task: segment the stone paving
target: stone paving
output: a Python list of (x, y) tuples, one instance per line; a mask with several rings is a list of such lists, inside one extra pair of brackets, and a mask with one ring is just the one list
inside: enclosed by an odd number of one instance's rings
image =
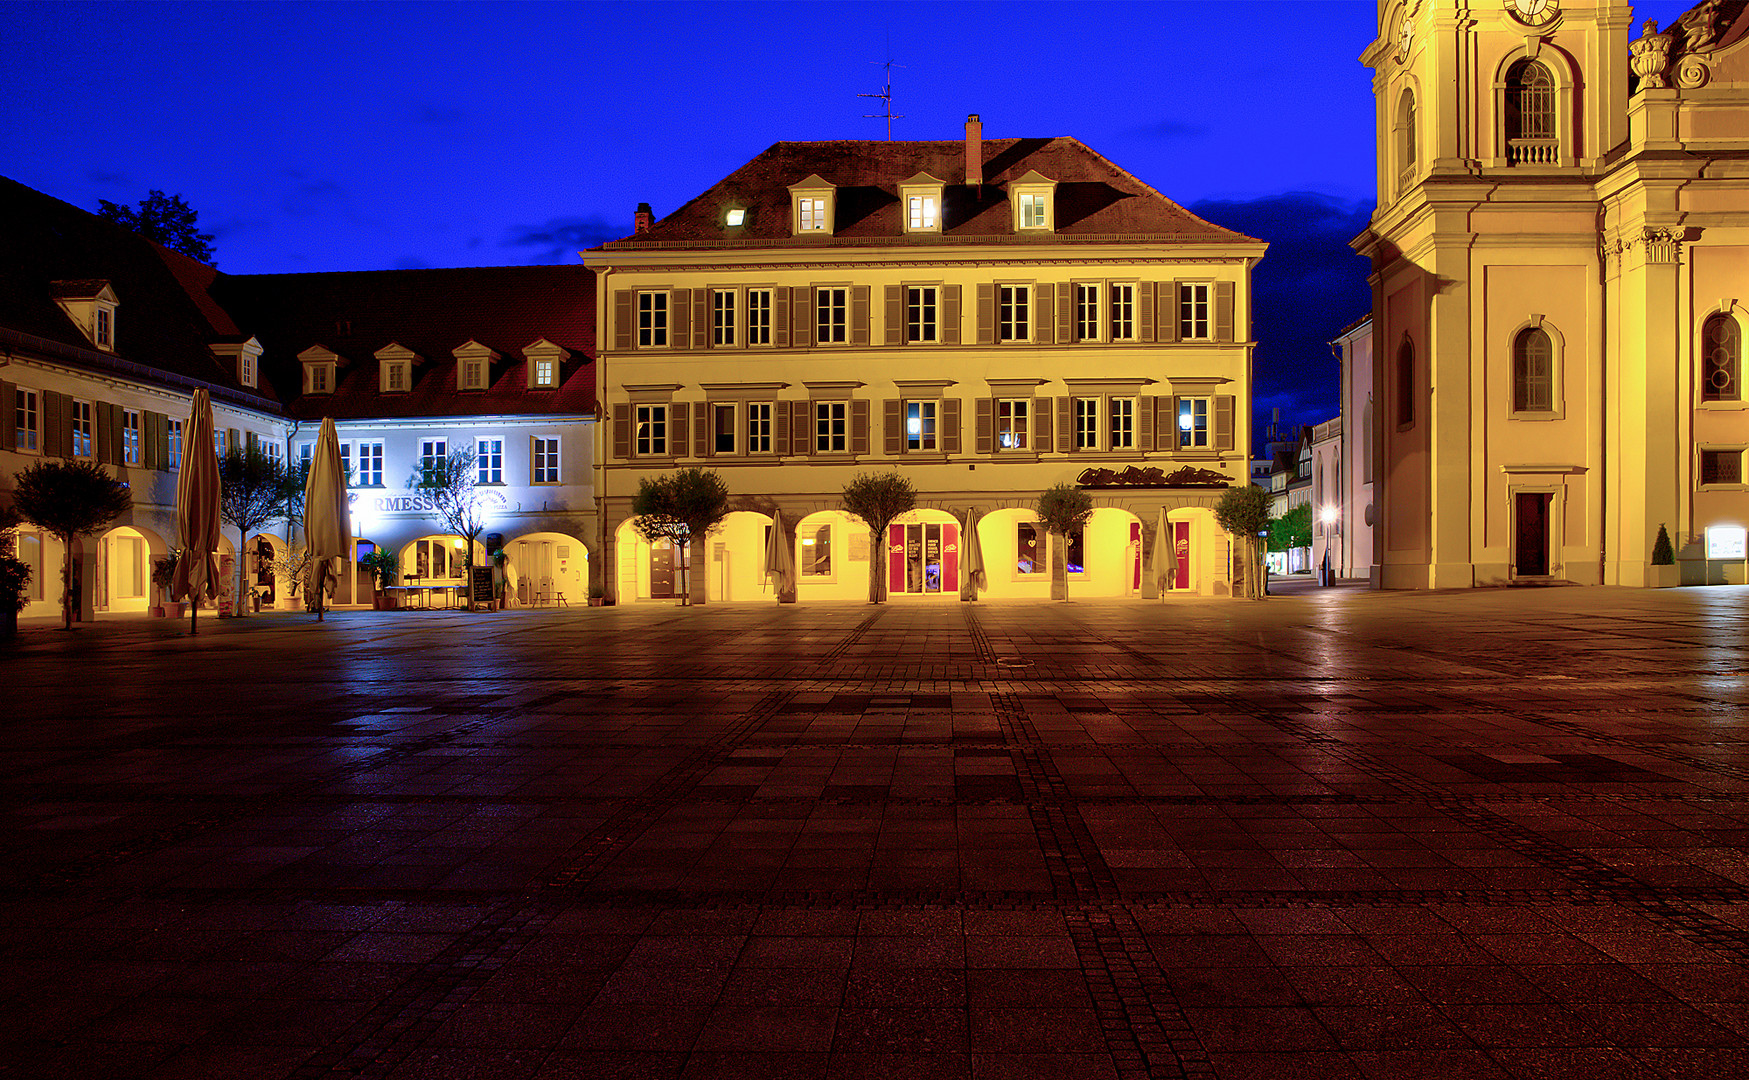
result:
[(1749, 588), (1664, 590), (1558, 589), (1412, 595), (1325, 589), (1254, 603), (1211, 601), (588, 609), (555, 612), (272, 615), (235, 621), (98, 623), (70, 634), (32, 628), (0, 652), (0, 1075), (39, 1078), (967, 1078), (1724, 1077), (1749, 1071)]

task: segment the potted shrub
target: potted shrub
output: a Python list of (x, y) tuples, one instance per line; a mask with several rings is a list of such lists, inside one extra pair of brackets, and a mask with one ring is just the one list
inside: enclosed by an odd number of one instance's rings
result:
[(599, 607), (604, 605), (605, 599), (605, 590), (600, 586), (591, 586), (589, 590), (588, 600), (591, 607)]
[(25, 591), (31, 573), (30, 567), (15, 557), (15, 534), (11, 531), (20, 521), (19, 515), (8, 508), (0, 508), (0, 641), (16, 635), (18, 613), (28, 603)]
[(398, 572), (398, 560), (393, 552), (379, 548), (358, 560), (358, 565), (372, 572), (375, 593), (373, 599), (373, 609), (378, 610), (392, 610), (396, 607), (394, 595), (385, 594), (382, 590), (392, 585)]
[(179, 618), (182, 612), (183, 604), (168, 600), (168, 593), (174, 577), (177, 558), (176, 553), (154, 558), (151, 576), (152, 583), (157, 592), (158, 603), (149, 609), (149, 616)]
[(1649, 584), (1654, 588), (1665, 588), (1674, 587), (1680, 584), (1680, 569), (1676, 563), (1674, 551), (1665, 524), (1661, 523), (1657, 535), (1652, 552)]

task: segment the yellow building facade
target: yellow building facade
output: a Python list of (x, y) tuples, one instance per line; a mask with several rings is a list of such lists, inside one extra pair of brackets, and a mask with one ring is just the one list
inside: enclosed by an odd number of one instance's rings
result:
[[(1059, 482), (1088, 488), (1096, 508), (1082, 535), (1066, 541), (1070, 596), (1157, 596), (1151, 549), (1162, 510), (1176, 561), (1169, 586), (1190, 595), (1230, 593), (1230, 544), (1211, 511), (1225, 487), (1249, 482), (1251, 269), (1265, 245), (1197, 218), (1071, 138), (985, 140), (974, 116), (964, 141), (779, 143), (661, 221), (641, 212), (636, 234), (584, 254), (597, 273), (599, 433), (596, 491), (601, 529), (598, 585), (620, 602), (669, 598), (684, 589), (686, 559), (704, 562), (692, 579), (693, 602), (776, 598), (765, 564), (769, 530), (779, 521), (796, 562), (798, 600), (866, 600), (871, 559), (882, 561), (893, 600), (949, 599), (973, 592), (966, 567), (974, 534), (986, 569), (981, 596), (1048, 598), (1052, 539), (1035, 522), (1038, 494)], [(693, 465), (720, 471), (737, 509), (691, 555), (644, 542), (632, 526), (631, 502), (641, 480)], [(918, 489), (918, 508), (878, 538), (839, 509), (842, 489), (856, 474), (898, 470)]]
[[(1703, 2), (1662, 34), (1651, 22), (1635, 31), (1630, 4), (1608, 0), (1380, 0), (1378, 38), (1361, 59), (1375, 71), (1379, 209), (1355, 247), (1372, 259), (1376, 478), (1375, 584), (1388, 588), (1441, 588), (1549, 581), (1641, 585), (1743, 580), (1742, 529), (1749, 521), (1749, 488), (1743, 484), (1749, 412), (1742, 390), (1742, 347), (1749, 318), (1749, 22), (1742, 3)], [(1652, 566), (1659, 525), (1666, 526), (1679, 560), (1675, 571)]]

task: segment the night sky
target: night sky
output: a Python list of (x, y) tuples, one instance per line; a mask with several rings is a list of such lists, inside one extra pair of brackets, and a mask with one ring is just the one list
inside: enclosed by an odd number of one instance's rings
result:
[[(896, 138), (961, 139), (966, 113), (981, 113), (986, 138), (1072, 135), (1192, 211), (1273, 244), (1257, 273), (1257, 419), (1280, 406), (1286, 423), (1314, 423), (1337, 413), (1336, 366), (1326, 342), (1369, 307), (1365, 265), (1346, 245), (1367, 223), (1374, 189), (1371, 75), (1356, 59), (1375, 34), (1372, 0), (1029, 3), (126, 4), (0, 3), (7, 103), (0, 111), (0, 173), (94, 212), (100, 199), (135, 204), (151, 187), (183, 195), (213, 235), (219, 268), (243, 274), (574, 261), (577, 250), (629, 233), (636, 202), (667, 213), (776, 141), (885, 137), (881, 102), (856, 96), (880, 90), (891, 57)], [(1669, 22), (1690, 5), (1665, 1), (1640, 5), (1638, 15)]]

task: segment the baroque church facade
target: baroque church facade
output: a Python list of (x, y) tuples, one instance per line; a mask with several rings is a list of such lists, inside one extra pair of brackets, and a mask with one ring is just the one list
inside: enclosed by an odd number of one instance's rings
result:
[[(1378, 206), (1368, 230), (1352, 243), (1372, 261), (1376, 520), (1372, 582), (1384, 588), (1444, 588), (1561, 581), (1638, 586), (1744, 580), (1743, 527), (1749, 520), (1744, 457), (1749, 448), (1749, 404), (1742, 391), (1743, 342), (1749, 325), (1749, 14), (1745, 0), (1706, 0), (1662, 32), (1620, 0), (1380, 0), (1378, 37), (1360, 59), (1375, 72)], [(1663, 525), (1678, 556), (1674, 568), (1653, 565), (1654, 546)]]

